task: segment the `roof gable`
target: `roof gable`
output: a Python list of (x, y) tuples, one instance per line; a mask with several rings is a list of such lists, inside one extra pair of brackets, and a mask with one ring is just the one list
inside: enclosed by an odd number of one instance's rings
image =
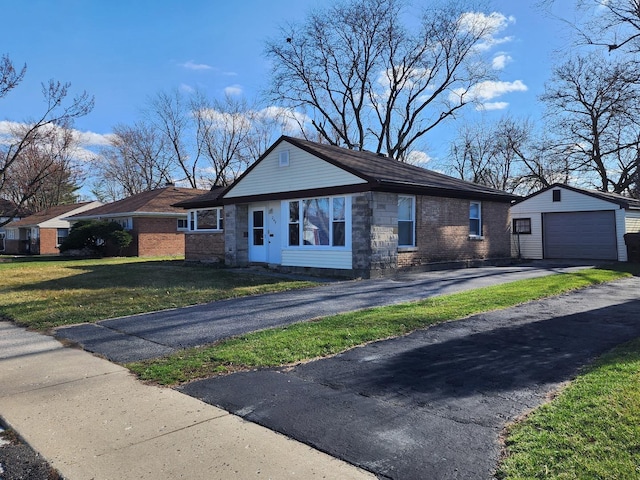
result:
[(6, 226), (8, 228), (38, 226), (45, 226), (49, 223), (55, 222), (73, 213), (77, 213), (90, 208), (101, 205), (100, 202), (83, 202), (75, 204), (54, 206), (42, 211), (29, 216), (17, 221), (12, 222)]
[[(419, 167), (401, 162), (376, 153), (353, 150), (291, 137), (283, 136), (234, 183), (220, 196), (227, 203), (253, 196), (266, 196), (271, 194), (281, 198), (284, 191), (290, 193), (328, 189), (342, 187), (344, 192), (348, 186), (355, 191), (376, 190), (448, 197), (487, 199), (504, 202), (510, 202), (518, 197), (503, 191), (465, 181)], [(278, 153), (292, 147), (297, 151), (306, 153), (304, 167), (298, 172), (287, 167), (277, 170)], [(331, 173), (335, 174), (335, 178), (331, 178)]]
[(186, 201), (208, 192), (205, 190), (186, 188), (181, 188), (170, 186), (140, 193), (118, 201), (112, 202), (84, 212), (68, 217), (72, 220), (110, 216), (141, 216), (145, 214), (184, 214), (184, 210), (173, 205), (179, 202)]
[[(269, 194), (348, 186), (368, 183), (368, 179), (345, 167), (320, 156), (303, 148), (293, 142), (287, 137), (282, 137), (249, 169), (230, 187), (223, 194), (224, 199), (230, 199)], [(280, 163), (281, 155), (286, 155), (286, 166)]]
[(615, 204), (626, 209), (640, 209), (640, 200), (627, 197), (618, 194), (607, 192), (602, 192), (594, 190), (585, 189), (564, 184), (555, 183), (517, 201), (516, 204), (520, 204), (530, 199), (538, 196), (553, 189), (565, 189), (570, 191)]

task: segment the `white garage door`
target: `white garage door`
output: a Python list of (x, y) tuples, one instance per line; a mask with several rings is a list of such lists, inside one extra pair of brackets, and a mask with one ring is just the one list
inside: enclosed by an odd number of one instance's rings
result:
[(615, 216), (614, 211), (597, 211), (593, 212), (547, 213), (543, 214), (543, 234), (544, 258), (553, 259), (582, 259), (617, 260), (617, 250)]

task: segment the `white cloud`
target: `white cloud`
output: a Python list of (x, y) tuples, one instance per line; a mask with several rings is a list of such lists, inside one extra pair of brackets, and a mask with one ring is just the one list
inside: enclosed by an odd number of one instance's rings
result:
[(76, 130), (74, 130), (74, 135), (80, 145), (84, 147), (89, 146), (103, 146), (108, 145), (110, 141), (113, 137), (113, 134), (100, 134), (89, 131), (84, 132)]
[(226, 87), (223, 92), (227, 95), (234, 96), (239, 96), (243, 94), (243, 90), (241, 86), (237, 84)]
[(269, 106), (259, 111), (258, 115), (277, 120), (281, 125), (283, 133), (294, 134), (299, 134), (301, 127), (311, 123), (311, 119), (306, 114), (282, 107), (274, 106)]
[(181, 85), (180, 83), (179, 90), (182, 92), (187, 94), (191, 94), (195, 92), (196, 91), (195, 88), (187, 84), (183, 83)]
[(179, 65), (183, 67), (190, 70), (197, 70), (195, 71), (204, 70), (209, 70), (213, 69), (213, 67), (209, 65), (200, 63), (195, 63), (194, 61), (190, 60), (186, 62)]
[(526, 91), (529, 89), (520, 79), (513, 82), (495, 81), (487, 81), (481, 82), (473, 86), (467, 91), (464, 89), (455, 89), (450, 95), (450, 101), (459, 102), (461, 98), (466, 101), (472, 101), (485, 102), (508, 93), (521, 91)]
[(511, 16), (508, 17), (498, 12), (494, 12), (488, 15), (481, 12), (466, 12), (460, 16), (459, 22), (462, 29), (467, 31), (474, 35), (478, 35), (481, 40), (475, 47), (480, 50), (488, 50), (493, 47), (500, 44), (512, 41), (514, 37), (508, 36), (499, 38), (495, 36), (510, 25), (515, 23), (515, 17)]
[(432, 159), (427, 153), (419, 150), (415, 150), (410, 152), (407, 158), (407, 163), (418, 166), (422, 167), (426, 167), (427, 163), (429, 163)]
[(509, 104), (508, 102), (487, 102), (480, 105), (475, 109), (477, 110), (484, 110), (488, 111), (493, 110), (502, 110), (507, 108)]
[(506, 65), (512, 61), (512, 57), (506, 54), (499, 54), (494, 57), (492, 61), (492, 65), (493, 69), (497, 70), (501, 70), (505, 68)]

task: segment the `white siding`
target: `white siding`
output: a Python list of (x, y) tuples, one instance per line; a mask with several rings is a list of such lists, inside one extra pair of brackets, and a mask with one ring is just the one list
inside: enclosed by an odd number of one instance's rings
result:
[(636, 233), (640, 232), (640, 212), (630, 212), (626, 212), (625, 227), (625, 233)]
[(68, 212), (62, 215), (43, 222), (38, 225), (41, 228), (70, 228), (71, 224), (68, 220), (62, 220), (62, 218), (66, 218), (79, 213), (87, 211), (102, 205), (102, 202), (95, 201), (79, 207)]
[(618, 257), (618, 261), (627, 261), (628, 258), (626, 244), (624, 240), (625, 228), (625, 215), (626, 211), (623, 209), (619, 209), (615, 211), (616, 227), (617, 243)]
[[(266, 157), (258, 164), (226, 194), (224, 198), (232, 198), (281, 192), (295, 191), (367, 183), (363, 179), (341, 169), (294, 146), (284, 140)], [(279, 166), (279, 158), (280, 152), (289, 150), (289, 166)]]
[(303, 249), (290, 250), (284, 249), (282, 252), (282, 266), (309, 267), (339, 269), (352, 269), (352, 252), (349, 250), (334, 251), (336, 250), (301, 250)]
[[(542, 219), (542, 214), (550, 212), (566, 212), (615, 210), (616, 222), (616, 229), (619, 261), (627, 261), (626, 246), (624, 242), (625, 224), (625, 210), (620, 208), (617, 204), (575, 191), (559, 187), (550, 189), (521, 202), (511, 207), (510, 212), (511, 219), (518, 218), (531, 218), (531, 234), (520, 235), (518, 249), (518, 236), (512, 234), (512, 255), (517, 258), (519, 253), (522, 258), (531, 259), (543, 259)], [(561, 190), (561, 201), (553, 203), (553, 192), (556, 188)]]
[(511, 218), (531, 218), (531, 234), (512, 235), (512, 256), (517, 258), (536, 259), (543, 259), (542, 234), (542, 214), (535, 212), (524, 212), (520, 214), (514, 214), (512, 211)]

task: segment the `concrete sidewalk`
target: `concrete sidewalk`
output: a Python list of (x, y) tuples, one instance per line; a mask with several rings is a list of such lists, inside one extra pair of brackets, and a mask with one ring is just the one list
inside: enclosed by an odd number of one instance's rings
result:
[(0, 322), (0, 416), (68, 480), (157, 479), (247, 479), (251, 478), (294, 479), (373, 479), (372, 475), (307, 446), (171, 389), (145, 385), (139, 382), (124, 368), (80, 350), (66, 348), (51, 337), (26, 331), (7, 322)]

